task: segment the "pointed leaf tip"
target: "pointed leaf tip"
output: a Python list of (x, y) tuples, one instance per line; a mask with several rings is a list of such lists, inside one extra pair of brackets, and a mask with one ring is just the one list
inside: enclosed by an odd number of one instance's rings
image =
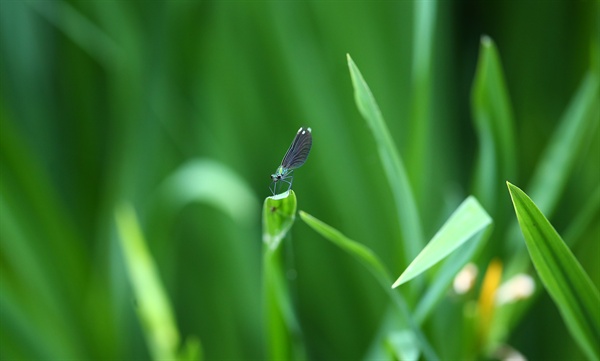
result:
[(492, 223), (492, 219), (480, 204), (475, 197), (470, 196), (461, 203), (440, 229), (400, 276), (392, 286), (394, 288), (418, 276), (443, 259)]
[(493, 40), (489, 36), (484, 34), (484, 35), (481, 36), (480, 41), (482, 46), (489, 46), (493, 45)]

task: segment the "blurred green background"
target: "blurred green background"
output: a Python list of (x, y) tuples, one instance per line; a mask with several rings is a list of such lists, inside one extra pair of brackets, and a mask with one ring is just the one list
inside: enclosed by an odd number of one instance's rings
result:
[[(598, 75), (600, 31), (598, 1), (431, 1), (429, 19), (420, 17), (417, 2), (155, 1), (1, 1), (0, 6), (0, 282), (0, 359), (102, 359), (149, 359), (115, 224), (115, 207), (122, 201), (133, 203), (183, 338), (193, 335), (201, 339), (205, 360), (261, 359), (265, 357), (261, 275), (261, 207), (273, 174), (299, 126), (311, 126), (314, 142), (308, 162), (295, 173), (294, 188), (301, 208), (374, 250), (397, 276), (407, 267), (395, 208), (372, 134), (356, 108), (345, 56), (350, 53), (371, 88), (409, 173), (427, 238), (431, 237), (456, 206), (474, 190), (474, 171), (479, 145), (470, 110), (471, 92), (482, 34), (490, 36), (498, 47), (514, 116), (516, 169), (512, 184), (525, 185), (583, 78), (590, 69)], [(388, 298), (360, 264), (327, 242), (301, 222), (295, 222), (286, 260), (293, 298), (309, 359), (360, 359), (366, 354), (387, 307)], [(506, 341), (530, 359), (583, 357), (573, 342), (550, 298), (544, 294), (519, 318)], [(583, 141), (551, 220), (561, 235), (600, 182), (600, 137), (597, 121)], [(574, 252), (597, 286), (600, 282), (600, 214), (595, 210), (591, 224), (580, 230)], [(495, 218), (495, 231), (502, 231), (515, 218), (507, 191), (488, 212)], [(478, 261), (484, 268), (491, 257), (511, 257), (500, 237), (492, 237)], [(445, 359), (444, 336), (433, 322), (424, 326), (440, 356)], [(456, 299), (449, 298), (440, 308), (455, 307)], [(505, 178), (494, 179), (504, 192)]]

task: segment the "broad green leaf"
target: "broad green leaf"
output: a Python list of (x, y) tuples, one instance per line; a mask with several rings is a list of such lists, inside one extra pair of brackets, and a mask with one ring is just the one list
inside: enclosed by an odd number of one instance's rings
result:
[(495, 209), (498, 195), (503, 185), (497, 179), (510, 179), (515, 176), (516, 171), (515, 154), (514, 123), (511, 106), (505, 82), (499, 55), (495, 45), (489, 37), (485, 36), (481, 40), (479, 58), (471, 96), (471, 106), (474, 124), (478, 132), (479, 150), (474, 180), (475, 194), (486, 208), (491, 211)]
[(151, 255), (148, 250), (133, 207), (127, 203), (123, 203), (117, 208), (115, 213), (119, 234), (119, 238), (128, 272), (130, 281), (135, 294), (138, 314), (152, 358), (156, 360), (175, 360), (177, 356), (177, 349), (179, 345), (179, 334), (175, 324), (175, 320), (169, 300), (159, 278), (157, 270)]
[(295, 219), (297, 201), (294, 191), (291, 190), (284, 193), (269, 197), (265, 199), (263, 207), (263, 242), (272, 250), (276, 249), (291, 227)]
[(391, 280), (388, 272), (375, 254), (367, 247), (348, 238), (337, 230), (308, 214), (302, 211), (298, 212), (302, 220), (306, 223), (318, 233), (357, 259), (371, 272), (383, 288), (390, 296), (394, 305), (398, 310), (404, 324), (410, 328), (418, 342), (421, 350), (428, 360), (437, 360), (438, 357), (414, 320), (406, 303), (402, 297), (388, 287)]
[(357, 106), (372, 132), (378, 147), (378, 151), (389, 183), (392, 191), (398, 214), (398, 219), (403, 238), (407, 261), (409, 261), (416, 255), (423, 244), (423, 235), (422, 226), (416, 203), (405, 168), (378, 106), (369, 88), (357, 67), (349, 55), (347, 55), (348, 64), (354, 88), (354, 95)]
[(447, 256), (479, 232), (493, 222), (488, 214), (474, 197), (470, 196), (461, 204), (427, 245), (400, 276), (392, 286), (394, 288), (416, 277)]
[(572, 336), (589, 358), (593, 360), (600, 360), (600, 297), (600, 293), (573, 254), (547, 219), (529, 197), (517, 187), (507, 182), (508, 187), (520, 227), (532, 261), (542, 282), (557, 306)]

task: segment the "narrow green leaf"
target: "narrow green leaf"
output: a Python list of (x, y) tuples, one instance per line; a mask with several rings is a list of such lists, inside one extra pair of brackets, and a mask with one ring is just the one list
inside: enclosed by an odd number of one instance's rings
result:
[[(599, 105), (598, 101), (600, 86), (598, 75), (592, 72), (588, 72), (571, 101), (561, 120), (559, 125), (554, 132), (535, 169), (526, 191), (533, 198), (541, 211), (548, 216), (552, 215), (561, 196), (564, 192), (565, 186), (574, 164), (582, 154), (580, 145), (587, 134), (597, 128)], [(515, 250), (516, 254), (507, 266), (505, 274), (510, 276), (523, 271), (529, 266), (528, 258), (522, 249), (523, 245), (520, 236), (518, 223), (514, 221), (508, 229), (506, 239), (508, 244)]]
[(529, 197), (517, 187), (507, 182), (508, 187), (520, 227), (532, 261), (545, 287), (557, 306), (571, 334), (587, 356), (593, 360), (600, 360), (600, 306), (600, 293), (573, 254), (547, 219)]
[(568, 178), (572, 174), (571, 170), (578, 158), (584, 137), (591, 131), (596, 128), (599, 121), (598, 112), (600, 94), (600, 84), (598, 76), (590, 71), (586, 76), (562, 118), (559, 125), (554, 132), (547, 147), (541, 157), (527, 188), (528, 192), (542, 211), (548, 216), (552, 215), (561, 196)]
[(432, 98), (432, 68), (437, 6), (437, 0), (421, 0), (413, 2), (414, 8), (413, 53), (411, 75), (412, 79), (411, 90), (411, 116), (410, 121), (411, 131), (408, 161), (408, 165), (411, 172), (415, 194), (422, 195), (423, 189), (427, 189), (429, 181), (427, 166), (431, 167), (431, 146), (430, 142)]
[[(38, 358), (56, 358), (63, 356), (78, 358), (85, 357), (73, 341), (79, 336), (75, 325), (71, 324), (72, 311), (65, 302), (59, 288), (55, 287), (55, 280), (59, 277), (52, 277), (39, 252), (32, 248), (39, 236), (30, 233), (34, 227), (28, 226), (26, 215), (19, 217), (11, 207), (5, 196), (6, 192), (5, 177), (0, 177), (0, 254), (3, 260), (0, 266), (0, 317), (4, 325), (10, 325), (14, 326), (13, 332), (17, 332), (21, 338), (36, 345), (28, 350), (29, 354)], [(47, 342), (35, 342), (40, 334), (45, 334)], [(36, 294), (35, 300), (29, 295)]]
[(263, 256), (264, 265), (263, 269), (264, 285), (264, 308), (266, 339), (266, 348), (270, 359), (276, 360), (297, 359), (304, 359), (305, 352), (302, 334), (299, 323), (295, 315), (286, 280), (282, 257), (282, 247), (278, 247), (274, 250), (265, 244)]
[[(16, 222), (22, 225), (27, 244), (16, 247), (26, 249), (27, 257), (38, 263), (36, 268), (41, 270), (42, 282), (47, 282), (46, 288), (57, 297), (57, 304), (72, 315), (81, 312), (81, 302), (74, 301), (79, 299), (81, 290), (85, 285), (88, 256), (82, 241), (83, 237), (77, 230), (73, 216), (67, 209), (57, 190), (53, 188), (51, 179), (42, 165), (40, 158), (33, 152), (26, 139), (15, 126), (19, 122), (10, 120), (3, 111), (0, 115), (0, 194), (3, 205), (9, 209)], [(84, 324), (77, 325), (78, 320), (65, 316), (65, 321), (72, 323), (75, 333), (74, 337), (81, 336), (75, 330)], [(35, 227), (27, 226), (29, 222), (34, 222)], [(12, 238), (3, 239), (3, 242), (11, 242)], [(44, 269), (49, 271), (44, 274)]]
[(115, 213), (119, 234), (119, 238), (128, 272), (129, 277), (135, 294), (138, 308), (138, 314), (153, 360), (172, 360), (176, 359), (179, 342), (179, 334), (175, 324), (175, 319), (166, 293), (163, 288), (155, 265), (151, 255), (148, 250), (133, 207), (127, 203), (123, 203), (117, 208)]
[(516, 175), (514, 125), (513, 115), (499, 55), (495, 45), (488, 36), (482, 37), (478, 63), (471, 96), (471, 106), (473, 118), (478, 134), (480, 148), (475, 173), (475, 194), (489, 211), (495, 209), (497, 198), (502, 185), (497, 179), (510, 179)]
[(246, 182), (235, 172), (220, 162), (208, 159), (195, 159), (189, 161), (176, 170), (160, 187), (155, 202), (155, 208), (168, 209), (172, 212), (177, 212), (188, 203), (195, 202), (202, 202), (212, 206), (229, 216), (235, 221), (242, 224), (249, 224), (255, 221), (255, 214), (259, 201)]
[[(74, 357), (73, 359), (80, 357), (81, 352), (77, 350), (78, 345), (72, 345), (73, 341), (69, 336), (71, 332), (62, 333), (69, 330), (63, 326), (68, 321), (58, 315), (52, 314), (53, 310), (45, 304), (43, 299), (32, 299), (32, 293), (24, 294), (17, 294), (18, 286), (9, 287), (9, 282), (7, 282), (6, 269), (0, 272), (0, 318), (2, 322), (0, 333), (5, 330), (10, 334), (10, 338), (2, 338), (2, 349), (0, 355), (4, 359), (8, 353), (3, 348), (7, 346), (14, 348), (26, 359), (59, 359), (63, 357)], [(44, 334), (44, 342), (40, 342), (39, 336)], [(19, 342), (11, 342), (13, 338)]]
[(459, 248), (451, 255), (447, 259), (436, 273), (432, 283), (428, 285), (425, 293), (420, 299), (414, 314), (416, 320), (420, 325), (426, 320), (435, 306), (446, 294), (455, 277), (466, 264), (473, 259), (486, 243), (492, 231), (493, 227), (488, 227), (486, 231), (480, 232), (474, 236), (473, 240), (465, 244)]
[(269, 197), (265, 199), (263, 207), (263, 242), (272, 250), (276, 249), (293, 224), (295, 217), (297, 202), (294, 191), (291, 190), (284, 193)]
[(26, 1), (25, 3), (59, 29), (76, 44), (99, 63), (108, 69), (116, 66), (118, 58), (122, 53), (116, 43), (99, 28), (82, 14), (67, 1), (42, 2), (38, 1)]
[(375, 100), (361, 73), (349, 55), (347, 55), (348, 64), (354, 88), (355, 101), (360, 112), (370, 128), (378, 146), (378, 151), (392, 191), (398, 214), (398, 219), (403, 238), (407, 262), (413, 259), (424, 244), (422, 226), (416, 203), (404, 165)]
[(391, 281), (389, 274), (376, 255), (367, 247), (348, 238), (337, 230), (308, 214), (302, 211), (298, 212), (302, 220), (318, 233), (357, 259), (372, 273), (379, 283), (388, 294), (399, 312), (399, 316), (403, 317), (402, 324), (409, 327), (418, 341), (421, 350), (428, 360), (435, 360), (439, 359), (428, 341), (413, 318), (411, 313), (404, 299), (390, 288), (388, 286)]
[(597, 219), (600, 208), (600, 185), (598, 185), (593, 193), (591, 193), (585, 204), (584, 204), (573, 218), (568, 227), (564, 232), (564, 239), (568, 246), (572, 248), (580, 239), (582, 234), (587, 230), (589, 226), (593, 224)]
[(414, 278), (444, 258), (493, 222), (488, 214), (474, 197), (470, 196), (460, 205), (427, 245), (400, 276), (392, 286), (394, 288)]
[(191, 336), (186, 338), (186, 340), (178, 355), (178, 361), (200, 361), (203, 359), (203, 355), (202, 346), (200, 340), (195, 336)]
[(294, 223), (297, 203), (295, 192), (291, 190), (281, 194), (266, 198), (263, 207), (263, 235), (264, 249), (263, 254), (264, 300), (267, 349), (270, 359), (303, 359), (305, 354), (301, 330), (293, 309), (284, 273), (281, 242)]
[(302, 211), (298, 212), (302, 220), (308, 224), (312, 228), (316, 231), (339, 247), (358, 259), (364, 265), (377, 277), (390, 278), (389, 274), (381, 262), (373, 252), (367, 247), (357, 242), (351, 240), (346, 237), (342, 233), (310, 215)]
[(416, 340), (413, 333), (407, 330), (391, 332), (386, 339), (386, 345), (389, 351), (393, 357), (391, 358), (394, 360), (418, 360), (420, 355), (420, 350), (418, 349)]

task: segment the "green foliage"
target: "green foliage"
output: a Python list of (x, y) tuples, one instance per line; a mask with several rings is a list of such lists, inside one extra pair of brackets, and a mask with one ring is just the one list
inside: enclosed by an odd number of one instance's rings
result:
[(263, 207), (263, 271), (264, 305), (266, 331), (266, 348), (270, 359), (305, 359), (301, 336), (301, 331), (293, 309), (288, 288), (286, 283), (285, 270), (282, 259), (282, 246), (281, 241), (285, 238), (293, 224), (295, 219), (297, 201), (295, 191), (291, 190), (265, 199)]
[[(155, 264), (148, 250), (133, 209), (130, 204), (121, 204), (116, 211), (116, 219), (119, 230), (121, 244), (129, 277), (135, 293), (137, 310), (153, 360), (174, 360), (179, 359), (178, 350), (180, 339), (169, 300), (158, 276)], [(190, 342), (183, 353), (182, 360), (194, 360), (199, 358), (199, 341)]]
[(369, 126), (375, 138), (381, 160), (393, 194), (398, 214), (398, 222), (403, 233), (405, 252), (408, 262), (416, 255), (423, 244), (423, 234), (416, 204), (402, 160), (388, 130), (378, 106), (369, 88), (358, 69), (348, 54), (347, 56), (349, 69), (354, 87), (355, 100), (359, 110)]
[(457, 208), (446, 222), (394, 283), (392, 289), (416, 277), (446, 257), (488, 226), (493, 221), (475, 198), (469, 197)]
[(474, 126), (477, 130), (480, 143), (480, 148), (474, 178), (474, 192), (488, 209), (496, 209), (498, 197), (501, 193), (502, 182), (497, 181), (501, 179), (513, 179), (516, 175), (516, 153), (514, 137), (514, 120), (498, 52), (492, 40), (485, 35), (481, 40), (478, 64), (472, 89), (471, 102)]
[(281, 241), (286, 235), (294, 223), (297, 204), (296, 197), (294, 191), (290, 190), (281, 194), (266, 198), (263, 205), (263, 241), (268, 248), (275, 251), (279, 246)]
[(574, 339), (580, 346), (591, 360), (600, 360), (600, 346), (597, 342), (600, 336), (600, 293), (573, 254), (547, 219), (529, 197), (517, 187), (507, 182), (508, 187), (519, 223), (531, 258), (541, 279), (557, 306)]
[(537, 164), (528, 187), (533, 198), (538, 200), (539, 206), (550, 214), (554, 211), (578, 157), (584, 149), (580, 149), (586, 142), (586, 137), (597, 132), (600, 121), (599, 115), (600, 107), (597, 100), (600, 96), (600, 85), (599, 74), (588, 72), (583, 79), (548, 143)]
[(342, 249), (349, 253), (356, 258), (367, 267), (378, 281), (390, 295), (402, 318), (403, 324), (411, 328), (411, 337), (417, 340), (420, 345), (420, 349), (413, 350), (408, 352), (418, 354), (420, 350), (429, 360), (435, 360), (439, 359), (420, 330), (418, 326), (411, 316), (407, 305), (403, 298), (389, 290), (388, 286), (392, 281), (387, 271), (371, 250), (360, 244), (349, 239), (338, 231), (308, 214), (304, 212), (300, 211), (300, 215), (303, 220), (316, 231)]
[[(502, 359), (511, 348), (531, 359), (590, 359), (573, 339), (535, 272), (504, 184), (520, 184), (561, 235), (597, 289), (600, 282), (597, 235), (600, 230), (600, 176), (597, 165), (600, 152), (600, 38), (597, 2), (496, 2), (465, 4), (442, 1), (384, 2), (266, 2), (76, 2), (58, 1), (0, 1), (0, 342), (0, 360), (92, 359), (107, 360), (151, 359), (164, 352), (182, 360), (203, 359)], [(436, 244), (464, 200), (474, 196), (483, 210), (463, 223), (484, 225), (483, 208), (493, 221), (493, 227), (460, 229), (447, 241), (459, 246), (403, 287), (389, 287), (432, 239)], [(315, 143), (307, 163), (294, 174), (294, 192), (281, 199), (268, 198), (270, 177), (296, 128), (311, 126)], [(512, 279), (530, 279), (534, 292), (499, 304), (496, 297)], [(143, 244), (148, 287), (130, 277), (139, 252), (123, 252), (125, 244)], [(319, 235), (308, 222), (293, 222), (297, 206), (342, 232)], [(455, 282), (467, 269), (473, 272), (464, 293), (457, 292)], [(164, 344), (156, 328), (180, 335)], [(386, 277), (373, 278), (363, 266)]]

